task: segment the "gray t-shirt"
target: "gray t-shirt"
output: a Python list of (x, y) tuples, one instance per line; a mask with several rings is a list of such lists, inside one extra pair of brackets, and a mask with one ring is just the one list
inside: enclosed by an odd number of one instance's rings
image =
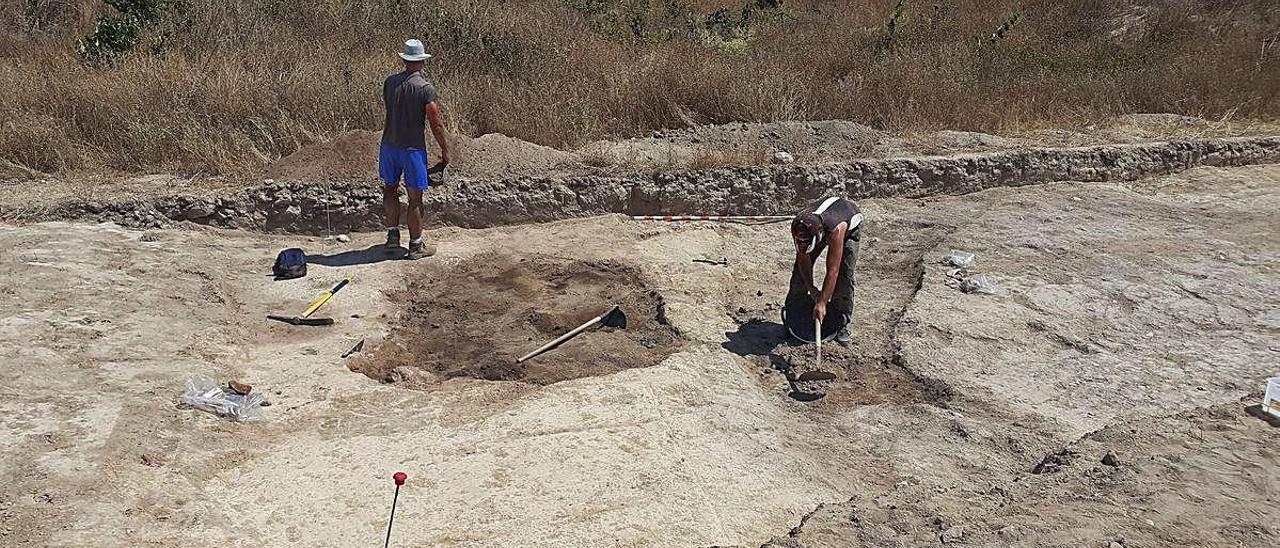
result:
[(399, 148), (426, 149), (425, 130), (425, 106), (439, 98), (434, 86), (426, 81), (420, 72), (401, 72), (390, 76), (385, 80), (383, 88), (383, 99), (386, 111), (382, 143)]

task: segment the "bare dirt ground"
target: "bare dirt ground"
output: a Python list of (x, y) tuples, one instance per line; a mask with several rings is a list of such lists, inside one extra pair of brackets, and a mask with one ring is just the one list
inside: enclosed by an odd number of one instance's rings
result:
[[(1206, 168), (1125, 185), (1068, 183), (992, 190), (966, 196), (868, 201), (855, 300), (855, 344), (823, 357), (830, 380), (796, 381), (811, 366), (811, 349), (784, 343), (777, 320), (791, 258), (784, 225), (658, 225), (605, 217), (479, 230), (433, 229), (438, 256), (412, 264), (362, 252), (382, 236), (364, 233), (348, 244), (193, 227), (150, 231), (57, 222), (0, 227), (0, 342), (0, 546), (352, 546), (382, 539), (395, 469), (408, 472), (392, 540), (398, 546), (741, 546), (811, 547), (957, 545), (992, 546), (1267, 546), (1280, 535), (1277, 429), (1243, 412), (1260, 396), (1263, 378), (1280, 373), (1280, 165), (1228, 169)], [(553, 332), (598, 312), (611, 297), (638, 311), (636, 332), (592, 333), (538, 359), (548, 375), (563, 364), (569, 375), (493, 381), (473, 366), (490, 337), (494, 356), (519, 355)], [(233, 423), (177, 404), (185, 379), (194, 374), (249, 382), (272, 401), (260, 423)], [(305, 328), (266, 322), (267, 313), (294, 313), (334, 281), (350, 274), (356, 281), (324, 309), (337, 326)], [(299, 281), (273, 282), (266, 276), (276, 251), (294, 244), (330, 258)], [(951, 277), (984, 274), (1000, 289), (997, 295), (961, 293)], [(977, 253), (977, 264), (958, 274), (938, 261), (951, 248)], [(588, 370), (603, 346), (641, 361)], [(350, 370), (397, 360), (387, 383)], [(470, 323), (459, 307), (475, 306), (494, 320)], [(339, 356), (363, 338), (366, 352), (345, 360)], [(467, 357), (449, 361), (451, 340)], [(726, 257), (729, 266), (693, 262)], [(570, 297), (546, 297), (555, 286)]]

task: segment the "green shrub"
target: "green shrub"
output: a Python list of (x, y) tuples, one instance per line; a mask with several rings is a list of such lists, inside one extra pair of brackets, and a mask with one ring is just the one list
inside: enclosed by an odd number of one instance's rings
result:
[[(100, 17), (93, 32), (81, 39), (79, 43), (80, 54), (88, 61), (101, 64), (112, 62), (120, 56), (133, 50), (144, 33), (144, 29), (160, 20), (169, 11), (180, 11), (176, 0), (106, 0), (106, 3), (117, 11), (118, 15)], [(162, 33), (152, 37), (149, 50), (153, 53), (162, 52), (169, 39), (169, 33)]]

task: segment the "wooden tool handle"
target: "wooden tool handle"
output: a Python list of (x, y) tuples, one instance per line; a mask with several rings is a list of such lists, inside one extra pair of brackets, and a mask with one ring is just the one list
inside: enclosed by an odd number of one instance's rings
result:
[(822, 337), (821, 329), (822, 325), (821, 320), (815, 317), (815, 333), (816, 355), (816, 364), (819, 369), (821, 367), (822, 355), (821, 349)]
[(560, 337), (519, 358), (516, 363), (520, 363), (533, 357), (577, 335), (588, 328), (604, 320), (605, 315), (601, 315), (589, 321)]

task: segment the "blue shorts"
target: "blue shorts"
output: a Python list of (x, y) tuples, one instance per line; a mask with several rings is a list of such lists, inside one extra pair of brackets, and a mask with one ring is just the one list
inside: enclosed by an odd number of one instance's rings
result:
[(379, 171), (380, 177), (389, 188), (396, 188), (402, 175), (406, 186), (424, 192), (429, 186), (429, 180), (427, 162), (427, 152), (423, 149), (404, 149), (381, 143), (379, 157)]

